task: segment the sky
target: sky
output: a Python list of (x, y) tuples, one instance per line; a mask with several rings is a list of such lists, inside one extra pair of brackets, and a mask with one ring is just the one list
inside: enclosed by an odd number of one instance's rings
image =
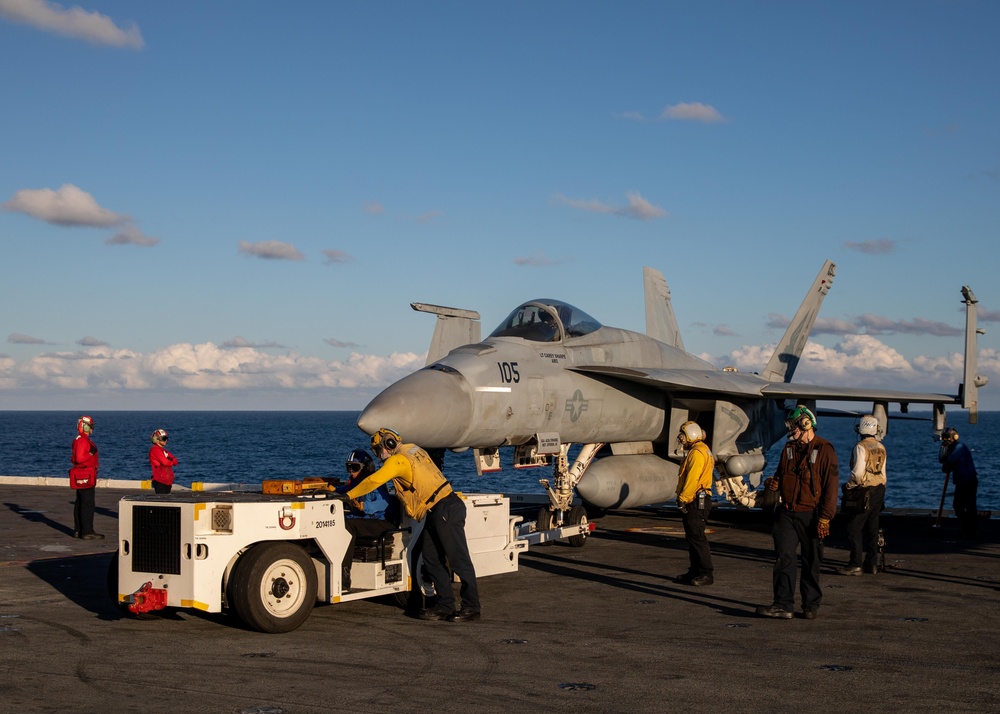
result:
[(979, 372), (993, 382), (980, 392), (981, 409), (1000, 409), (1000, 247), (1000, 42), (1000, 3), (956, 0), (849, 3), (791, 2), (313, 2), (88, 0), (79, 6), (42, 0), (0, 0), (0, 302), (0, 409), (360, 409), (386, 385), (423, 365), (436, 318), (410, 310), (411, 301), (478, 310), (485, 336), (519, 303), (542, 296), (570, 301), (607, 325), (644, 331), (643, 265), (665, 273), (686, 348), (717, 365), (760, 370), (826, 258), (838, 272), (794, 381), (956, 393), (961, 379), (965, 284), (979, 300)]

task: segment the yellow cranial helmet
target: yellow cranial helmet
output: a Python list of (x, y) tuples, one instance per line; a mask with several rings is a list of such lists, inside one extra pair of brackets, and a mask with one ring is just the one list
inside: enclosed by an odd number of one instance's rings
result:
[(371, 447), (376, 456), (380, 454), (384, 451), (390, 452), (396, 449), (401, 442), (401, 438), (397, 432), (387, 428), (381, 428), (373, 434), (371, 438)]

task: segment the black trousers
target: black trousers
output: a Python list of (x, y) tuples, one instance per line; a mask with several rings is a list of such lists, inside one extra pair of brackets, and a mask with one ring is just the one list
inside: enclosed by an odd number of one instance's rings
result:
[(480, 611), (480, 605), (477, 581), (465, 533), (466, 509), (465, 503), (456, 494), (450, 494), (432, 507), (426, 517), (421, 539), (421, 551), (426, 572), (435, 586), (437, 597), (436, 609), (449, 613), (455, 609), (455, 596), (448, 564), (461, 581), (461, 608), (476, 612)]
[(712, 505), (711, 498), (705, 497), (705, 505), (702, 509), (697, 508), (698, 498), (689, 504), (686, 512), (682, 514), (682, 519), (689, 555), (690, 564), (688, 574), (693, 577), (713, 574), (713, 566), (709, 542), (705, 533), (708, 518)]
[(378, 539), (383, 533), (396, 529), (394, 525), (388, 521), (374, 518), (354, 517), (346, 517), (345, 525), (350, 535), (350, 541), (342, 562), (342, 568), (345, 575), (349, 573), (357, 538)]
[(152, 483), (153, 489), (156, 494), (169, 494), (171, 491), (172, 485), (153, 480)]
[(74, 508), (74, 532), (79, 536), (87, 535), (94, 532), (93, 526), (95, 510), (95, 488), (87, 488), (85, 489), (76, 489), (76, 498)]
[(883, 508), (886, 488), (884, 484), (872, 487), (869, 493), (869, 506), (867, 510), (849, 516), (846, 525), (847, 536), (850, 552), (849, 566), (877, 566), (879, 517)]
[(773, 574), (774, 603), (789, 611), (794, 611), (794, 595), (798, 561), (795, 550), (801, 548), (800, 594), (803, 609), (818, 609), (822, 599), (822, 593), (819, 583), (820, 566), (822, 559), (822, 543), (817, 534), (818, 516), (817, 511), (795, 512), (780, 507), (776, 510), (772, 534), (776, 557)]
[(977, 521), (978, 517), (977, 502), (978, 478), (974, 476), (971, 480), (955, 484), (953, 504), (954, 511), (960, 527), (960, 538), (975, 538), (977, 534)]

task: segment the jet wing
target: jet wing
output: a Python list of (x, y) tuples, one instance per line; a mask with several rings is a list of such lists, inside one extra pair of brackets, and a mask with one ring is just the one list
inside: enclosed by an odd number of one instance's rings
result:
[(937, 403), (952, 404), (959, 403), (959, 396), (933, 393), (898, 391), (873, 388), (850, 388), (778, 382), (770, 382), (758, 376), (746, 373), (706, 370), (678, 369), (640, 369), (620, 368), (600, 365), (572, 367), (576, 371), (587, 374), (599, 374), (645, 385), (671, 392), (713, 393), (721, 396), (759, 398), (846, 401), (877, 401), (907, 403)]

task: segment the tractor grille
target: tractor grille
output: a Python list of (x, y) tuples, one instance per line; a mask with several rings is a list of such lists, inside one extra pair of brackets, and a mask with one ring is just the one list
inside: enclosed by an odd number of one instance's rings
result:
[(180, 575), (181, 508), (176, 507), (143, 506), (134, 506), (132, 513), (132, 571), (139, 572)]

